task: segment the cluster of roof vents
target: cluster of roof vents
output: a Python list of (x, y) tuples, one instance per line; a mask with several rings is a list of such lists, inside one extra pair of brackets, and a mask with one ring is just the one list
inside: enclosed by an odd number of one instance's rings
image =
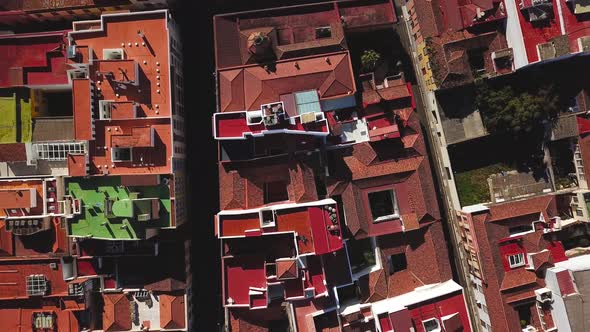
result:
[(28, 296), (43, 296), (47, 294), (48, 288), (48, 282), (45, 276), (41, 274), (31, 275), (27, 276), (26, 281), (26, 290)]

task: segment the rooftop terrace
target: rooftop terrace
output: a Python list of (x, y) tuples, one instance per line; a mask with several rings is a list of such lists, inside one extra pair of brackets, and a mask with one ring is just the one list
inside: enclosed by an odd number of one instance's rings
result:
[(66, 193), (80, 200), (81, 213), (68, 222), (68, 233), (77, 237), (87, 237), (117, 240), (134, 240), (146, 238), (146, 231), (151, 228), (169, 227), (172, 225), (171, 210), (170, 187), (163, 183), (157, 185), (137, 186), (122, 186), (121, 177), (115, 176), (84, 179), (80, 178), (72, 178), (67, 182)]
[(0, 92), (0, 143), (30, 142), (32, 137), (32, 105), (30, 96), (27, 90), (19, 89), (2, 89)]
[(64, 51), (64, 35), (67, 31), (58, 31), (54, 32), (33, 33), (10, 35), (0, 35), (0, 53), (3, 57), (0, 63), (0, 87), (4, 87), (30, 85), (63, 85), (67, 84), (67, 80)]

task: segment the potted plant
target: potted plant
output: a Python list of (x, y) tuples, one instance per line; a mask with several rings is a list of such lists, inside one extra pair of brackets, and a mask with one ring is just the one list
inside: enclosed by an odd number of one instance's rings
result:
[(363, 52), (360, 59), (361, 61), (362, 69), (367, 72), (373, 71), (377, 65), (381, 58), (381, 55), (373, 49), (369, 49), (364, 51)]

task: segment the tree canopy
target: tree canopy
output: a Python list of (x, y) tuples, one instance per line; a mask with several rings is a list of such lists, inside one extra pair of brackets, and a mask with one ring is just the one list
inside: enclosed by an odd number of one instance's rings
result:
[(556, 119), (560, 110), (560, 102), (559, 97), (553, 86), (548, 85), (540, 87), (534, 91), (518, 91), (509, 85), (498, 88), (492, 87), (485, 83), (481, 83), (478, 87), (478, 93), (476, 99), (476, 105), (483, 116), (486, 127), (490, 133), (503, 133), (510, 134), (517, 138), (527, 136), (530, 138), (537, 137), (544, 134), (545, 130), (545, 124), (549, 123)]

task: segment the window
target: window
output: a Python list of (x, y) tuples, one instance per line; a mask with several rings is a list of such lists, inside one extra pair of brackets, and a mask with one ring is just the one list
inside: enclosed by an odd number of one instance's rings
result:
[(72, 143), (40, 143), (34, 145), (37, 155), (37, 159), (45, 160), (54, 161), (66, 160), (69, 154), (84, 154), (86, 151), (84, 143), (78, 142), (74, 142)]
[(518, 253), (520, 254), (510, 255), (509, 254), (508, 259), (510, 267), (513, 268), (519, 267), (525, 265), (524, 254), (525, 253)]
[(407, 267), (407, 260), (404, 252), (399, 254), (391, 255), (389, 258), (389, 275), (391, 275), (397, 272), (405, 270)]
[(282, 181), (271, 182), (265, 183), (264, 188), (264, 204), (267, 204), (275, 202), (285, 201), (289, 200), (287, 188), (287, 183)]
[(112, 151), (112, 155), (111, 157), (113, 162), (120, 162), (131, 161), (132, 159), (132, 153), (131, 148), (114, 148), (114, 147), (110, 150)]
[(396, 200), (394, 191), (390, 189), (391, 190), (387, 190), (369, 193), (368, 196), (370, 208), (374, 223), (387, 220), (398, 217), (399, 213)]
[(330, 38), (332, 36), (331, 33), (331, 27), (329, 26), (325, 26), (323, 27), (319, 27), (315, 29), (316, 39), (326, 38)]
[(583, 210), (579, 209), (576, 209), (576, 215), (579, 216), (583, 216)]
[(46, 294), (47, 290), (47, 281), (44, 275), (29, 275), (26, 279), (26, 288), (28, 296), (42, 296)]
[(434, 318), (428, 320), (422, 321), (422, 323), (426, 332), (436, 332), (441, 331), (441, 328), (438, 319)]
[(467, 51), (468, 61), (472, 70), (476, 72), (483, 71), (485, 70), (485, 66), (484, 53), (487, 50), (478, 48), (479, 49), (472, 49)]

